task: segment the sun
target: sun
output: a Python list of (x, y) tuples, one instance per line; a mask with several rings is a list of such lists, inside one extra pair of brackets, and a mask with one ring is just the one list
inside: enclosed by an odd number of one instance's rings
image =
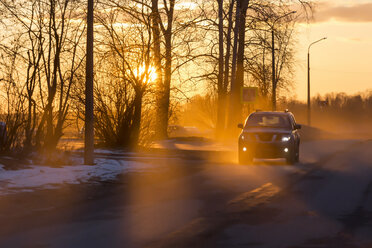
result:
[(154, 82), (157, 78), (157, 75), (155, 67), (151, 66), (147, 66), (147, 71), (146, 69), (146, 65), (142, 65), (133, 71), (136, 78), (140, 80), (144, 83), (146, 84)]

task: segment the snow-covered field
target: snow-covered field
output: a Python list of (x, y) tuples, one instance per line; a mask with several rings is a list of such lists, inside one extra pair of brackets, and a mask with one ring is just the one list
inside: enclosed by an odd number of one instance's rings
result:
[(40, 188), (49, 189), (59, 187), (63, 184), (77, 184), (98, 181), (107, 181), (114, 180), (119, 174), (134, 171), (142, 171), (148, 169), (154, 165), (151, 164), (138, 162), (119, 160), (97, 158), (95, 161), (96, 165), (83, 165), (82, 161), (76, 165), (70, 165), (57, 167), (36, 165), (29, 166), (28, 168), (16, 170), (5, 170), (1, 164), (0, 167), (0, 195), (10, 194), (20, 192), (30, 192)]

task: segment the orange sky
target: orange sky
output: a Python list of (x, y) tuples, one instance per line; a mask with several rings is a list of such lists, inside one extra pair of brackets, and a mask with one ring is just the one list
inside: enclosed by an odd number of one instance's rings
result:
[(321, 42), (314, 45), (310, 50), (311, 60), (311, 95), (324, 94), (330, 92), (343, 92), (350, 94), (372, 90), (372, 0), (355, 0), (351, 1), (343, 0), (331, 1), (318, 1), (317, 9), (314, 18), (316, 19), (310, 24), (299, 24), (297, 63), (295, 82), (295, 90), (294, 95), (300, 100), (305, 100), (307, 95), (307, 48), (310, 43), (326, 36), (327, 40)]

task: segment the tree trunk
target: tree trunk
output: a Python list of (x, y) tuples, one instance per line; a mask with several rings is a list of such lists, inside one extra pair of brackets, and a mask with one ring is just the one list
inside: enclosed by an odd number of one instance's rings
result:
[(224, 57), (224, 65), (223, 94), (221, 98), (221, 103), (220, 103), (223, 108), (224, 111), (223, 116), (224, 117), (223, 124), (224, 129), (221, 133), (225, 135), (225, 132), (228, 108), (227, 106), (228, 100), (228, 92), (229, 78), (230, 68), (231, 46), (231, 37), (233, 22), (233, 11), (235, 0), (232, 0), (230, 3), (228, 15), (228, 25), (226, 37), (226, 54)]
[(167, 131), (168, 125), (169, 114), (170, 100), (170, 90), (172, 71), (172, 47), (173, 23), (173, 19), (175, 0), (170, 0), (168, 7), (166, 1), (164, 1), (165, 9), (167, 17), (167, 21), (166, 26), (162, 23), (160, 19), (159, 12), (156, 12), (158, 17), (160, 27), (165, 40), (165, 59), (164, 78), (164, 82), (161, 86), (158, 97), (158, 106), (157, 119), (158, 117), (157, 138), (162, 139), (168, 137)]
[(226, 37), (226, 53), (225, 60), (224, 79), (224, 89), (227, 94), (227, 92), (229, 82), (230, 64), (229, 65), (231, 54), (231, 36), (233, 24), (233, 11), (235, 0), (232, 0), (230, 4), (228, 15), (228, 27)]
[(245, 39), (245, 30), (246, 14), (249, 2), (249, 0), (239, 0), (237, 3), (237, 15), (239, 15), (236, 21), (237, 26), (235, 32), (235, 37), (238, 41), (233, 43), (238, 47), (233, 50), (236, 52), (236, 72), (232, 71), (232, 82), (230, 96), (230, 101), (229, 124), (229, 128), (232, 132), (235, 126), (242, 121), (242, 106), (240, 94), (241, 89), (244, 85), (244, 61)]
[(235, 108), (234, 103), (236, 83), (236, 67), (237, 55), (239, 32), (239, 26), (241, 14), (241, 0), (237, 1), (235, 22), (234, 33), (233, 45), (232, 60), (231, 79), (230, 92), (229, 106), (228, 121), (228, 129), (232, 129), (234, 125), (234, 122), (233, 117)]
[(28, 98), (28, 109), (26, 125), (25, 132), (25, 140), (24, 145), (27, 149), (31, 147), (32, 139), (31, 127), (32, 117), (32, 99), (29, 95)]
[(168, 136), (167, 131), (169, 115), (170, 97), (170, 91), (172, 68), (172, 47), (171, 40), (172, 36), (170, 32), (165, 34), (165, 62), (164, 79), (164, 83), (161, 91), (161, 95), (159, 101), (158, 116), (160, 125), (158, 130), (159, 134), (159, 138), (165, 138)]
[(140, 133), (141, 125), (142, 105), (143, 91), (141, 90), (137, 90), (136, 93), (134, 101), (134, 111), (132, 128), (131, 137), (131, 147), (136, 147), (138, 144)]
[(223, 21), (223, 0), (218, 0), (218, 27), (219, 43), (218, 76), (217, 81), (218, 101), (217, 112), (216, 135), (217, 139), (221, 138), (221, 136), (225, 127), (225, 112), (226, 114), (225, 97), (226, 93), (224, 89), (224, 41), (223, 36), (224, 38)]
[(152, 32), (154, 41), (153, 40), (154, 59), (155, 67), (157, 74), (156, 84), (157, 88), (156, 97), (156, 138), (161, 138), (166, 137), (166, 128), (164, 132), (164, 125), (162, 120), (164, 119), (164, 114), (162, 110), (163, 102), (162, 104), (163, 94), (163, 87), (164, 89), (163, 83), (161, 59), (161, 51), (160, 46), (161, 42), (160, 37), (160, 24), (158, 6), (158, 0), (152, 0), (151, 19), (152, 24), (151, 27)]

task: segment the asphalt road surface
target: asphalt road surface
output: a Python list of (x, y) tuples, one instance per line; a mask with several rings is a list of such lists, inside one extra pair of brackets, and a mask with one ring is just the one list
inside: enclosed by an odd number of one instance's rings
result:
[[(147, 156), (126, 157), (116, 156), (118, 160), (137, 160), (157, 165), (149, 170), (122, 174), (116, 180), (108, 182), (95, 182), (76, 185), (66, 185), (58, 189), (43, 190), (0, 196), (0, 247), (187, 247), (286, 247), (290, 248), (327, 247), (372, 247), (372, 141), (345, 140), (304, 142), (301, 148), (301, 162), (290, 167), (280, 160), (256, 160), (253, 165), (237, 165), (236, 152), (223, 150), (217, 151), (191, 151), (173, 150)], [(110, 156), (102, 154), (98, 156)]]

